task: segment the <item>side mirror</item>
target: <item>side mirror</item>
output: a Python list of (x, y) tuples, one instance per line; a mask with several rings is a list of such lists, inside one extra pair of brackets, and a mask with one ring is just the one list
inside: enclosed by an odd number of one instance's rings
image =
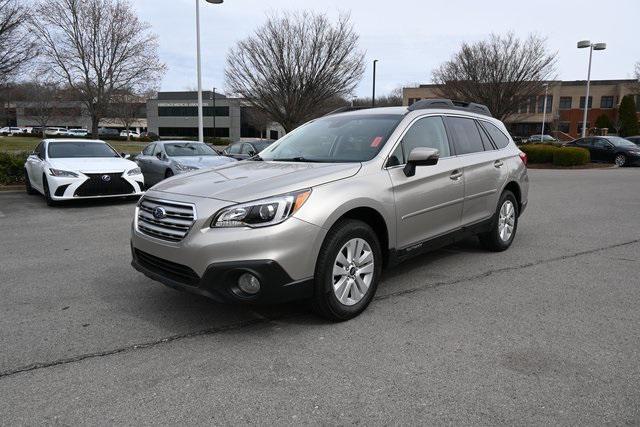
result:
[(163, 154), (160, 152), (156, 154), (156, 156), (159, 160), (163, 160)]
[(248, 154), (251, 158), (252, 157), (256, 155), (256, 152), (252, 150), (248, 152)]
[(437, 164), (439, 157), (439, 150), (431, 148), (423, 147), (418, 147), (413, 149), (410, 153), (408, 157), (407, 162), (403, 170), (406, 176), (410, 177), (415, 175), (415, 170), (416, 166), (428, 166)]
[(126, 159), (130, 159), (131, 157), (131, 155), (129, 154), (122, 153), (124, 158)]

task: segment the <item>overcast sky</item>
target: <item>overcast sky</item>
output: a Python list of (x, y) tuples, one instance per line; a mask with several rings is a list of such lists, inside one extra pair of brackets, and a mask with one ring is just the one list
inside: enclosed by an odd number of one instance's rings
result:
[[(355, 29), (360, 36), (360, 46), (366, 53), (367, 71), (357, 90), (357, 96), (371, 96), (371, 60), (378, 59), (377, 77), (378, 94), (383, 94), (408, 83), (430, 83), (433, 68), (451, 57), (462, 42), (483, 39), (491, 32), (502, 33), (512, 30), (522, 38), (532, 32), (548, 37), (548, 47), (559, 53), (558, 74), (562, 80), (586, 79), (588, 49), (576, 49), (576, 41), (583, 39), (608, 42), (607, 50), (594, 53), (592, 79), (631, 78), (634, 64), (640, 60), (640, 43), (638, 26), (640, 15), (640, 0), (581, 1), (559, 0), (548, 1), (494, 0), (479, 1), (457, 0), (434, 1), (428, 0), (227, 0), (221, 5), (212, 5), (201, 0), (203, 68), (203, 86), (224, 88), (224, 68), (226, 53), (235, 43), (251, 34), (266, 18), (266, 14), (287, 10), (311, 9), (326, 13), (333, 19), (341, 12), (350, 12)], [(151, 24), (160, 41), (160, 56), (169, 68), (162, 82), (162, 90), (183, 90), (196, 87), (195, 54), (195, 0), (132, 0), (142, 20)]]

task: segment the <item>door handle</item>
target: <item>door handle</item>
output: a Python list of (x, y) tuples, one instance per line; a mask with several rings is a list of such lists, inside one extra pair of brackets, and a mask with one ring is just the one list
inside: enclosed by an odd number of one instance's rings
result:
[(455, 170), (451, 173), (450, 178), (450, 179), (455, 181), (459, 180), (462, 176), (463, 174), (462, 172), (458, 170)]
[(504, 165), (503, 161), (499, 160), (497, 160), (494, 162), (494, 166), (497, 168), (499, 168), (503, 166)]

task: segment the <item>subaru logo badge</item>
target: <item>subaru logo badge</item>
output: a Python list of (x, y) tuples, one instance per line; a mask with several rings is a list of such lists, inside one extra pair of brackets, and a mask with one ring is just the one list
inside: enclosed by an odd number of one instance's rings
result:
[(153, 209), (153, 214), (154, 218), (158, 219), (162, 219), (166, 217), (166, 210), (162, 207), (158, 206)]
[(109, 182), (111, 179), (110, 175), (109, 175), (106, 174), (101, 176), (102, 181), (107, 182)]

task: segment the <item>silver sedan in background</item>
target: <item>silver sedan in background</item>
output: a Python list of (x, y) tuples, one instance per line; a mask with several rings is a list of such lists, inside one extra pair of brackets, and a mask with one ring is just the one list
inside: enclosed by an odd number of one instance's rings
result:
[(186, 141), (157, 141), (147, 145), (136, 159), (138, 164), (141, 169), (148, 187), (152, 186), (166, 178), (182, 173), (194, 171), (200, 169), (212, 168), (232, 162), (236, 162), (236, 160), (225, 156), (221, 156), (214, 150), (204, 143), (200, 142)]

